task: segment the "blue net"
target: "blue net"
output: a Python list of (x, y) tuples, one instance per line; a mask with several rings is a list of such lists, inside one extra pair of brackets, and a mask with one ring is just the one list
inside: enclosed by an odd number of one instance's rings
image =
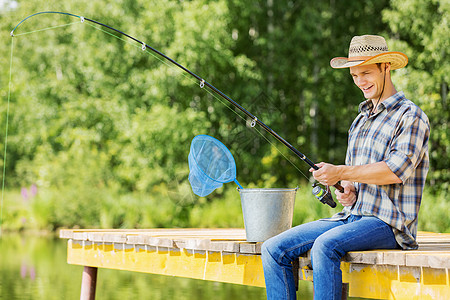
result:
[(189, 179), (193, 192), (197, 195), (203, 197), (208, 195), (216, 189), (220, 187), (225, 183), (233, 181), (242, 189), (242, 187), (236, 179), (236, 165), (232, 155), (225, 145), (218, 140), (208, 135), (197, 135), (192, 141), (188, 158), (190, 172)]

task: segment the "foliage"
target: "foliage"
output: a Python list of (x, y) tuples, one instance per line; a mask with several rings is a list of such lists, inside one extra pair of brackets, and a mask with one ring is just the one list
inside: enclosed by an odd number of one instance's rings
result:
[[(206, 198), (198, 198), (189, 191), (189, 186), (179, 186), (177, 192), (161, 189), (156, 193), (151, 194), (136, 192), (127, 194), (119, 193), (114, 193), (109, 189), (91, 189), (78, 187), (50, 190), (46, 189), (39, 191), (35, 197), (24, 197), (21, 193), (13, 191), (7, 191), (6, 198), (3, 231), (41, 230), (51, 231), (61, 227), (78, 228), (158, 228), (162, 227), (201, 228), (244, 228), (244, 223), (239, 194), (233, 186), (221, 188), (222, 197), (208, 202)], [(433, 193), (431, 188), (426, 188), (424, 195), (420, 215), (418, 229), (422, 231), (445, 232), (450, 232), (450, 220), (447, 213), (448, 199), (448, 193), (442, 192), (437, 194)], [(319, 219), (329, 217), (342, 207), (338, 204), (337, 210), (323, 204), (310, 195), (310, 185), (300, 186), (296, 198), (293, 220), (293, 226)], [(171, 199), (166, 201), (160, 199)]]
[[(197, 80), (153, 54), (150, 50), (142, 51), (140, 45), (113, 32), (69, 16), (40, 15), (23, 22), (15, 33), (6, 168), (6, 185), (11, 191), (36, 183), (40, 192), (31, 208), (5, 209), (5, 220), (20, 220), (9, 226), (21, 228), (20, 216), (24, 216), (38, 228), (54, 229), (60, 226), (108, 227), (211, 226), (241, 226), (238, 216), (240, 209), (232, 192), (225, 188), (215, 192), (214, 197), (198, 198), (191, 194), (187, 180), (189, 143), (196, 134), (210, 134), (224, 142), (234, 154), (238, 168), (238, 179), (245, 187), (284, 187), (305, 186), (309, 179), (308, 167), (286, 148), (260, 128), (251, 128), (243, 115), (210, 91), (200, 88)], [(430, 142), (431, 169), (428, 178), (434, 194), (448, 190), (449, 168), (448, 106), (447, 101), (449, 65), (448, 2), (435, 0), (295, 1), (266, 1), (247, 2), (238, 0), (154, 1), (60, 1), (55, 3), (31, 0), (18, 2), (18, 7), (0, 10), (0, 31), (5, 37), (22, 18), (39, 11), (67, 11), (97, 20), (126, 32), (166, 54), (227, 94), (314, 161), (327, 161), (337, 164), (344, 162), (348, 127), (357, 113), (357, 105), (364, 99), (346, 71), (329, 68), (330, 57), (345, 55), (351, 35), (386, 32), (390, 48), (403, 51), (411, 57), (410, 66), (394, 73), (396, 84), (428, 114), (432, 128)], [(4, 104), (0, 106), (1, 132), (5, 132), (11, 43), (0, 43), (0, 95)], [(302, 201), (309, 208), (295, 213), (299, 222), (327, 216), (331, 213), (306, 192)], [(24, 35), (19, 34), (73, 22), (74, 24)], [(5, 163), (2, 150), (0, 168)]]
[[(226, 107), (215, 97), (198, 88), (197, 82), (179, 70), (161, 63), (140, 50), (140, 46), (102, 33), (84, 24), (75, 24), (67, 27), (15, 37), (13, 81), (15, 85), (11, 111), (10, 152), (8, 173), (15, 186), (37, 182), (42, 186), (63, 186), (75, 180), (118, 188), (125, 191), (149, 191), (159, 184), (170, 184), (170, 180), (186, 181), (186, 146), (197, 133), (208, 133), (220, 139), (233, 150), (245, 184), (272, 185), (299, 184), (299, 169), (305, 173), (307, 169), (294, 155), (267, 135), (248, 128), (243, 116)], [(243, 1), (196, 1), (179, 3), (175, 1), (107, 3), (83, 1), (86, 11), (96, 11), (95, 18), (140, 38), (196, 72), (221, 89), (232, 91), (232, 97), (298, 147), (315, 159), (342, 162), (345, 151), (346, 130), (356, 108), (344, 97), (334, 98), (343, 83), (342, 72), (335, 72), (328, 67), (328, 59), (334, 55), (329, 49), (347, 47), (347, 37), (337, 39), (334, 24), (344, 6), (324, 1), (307, 5), (287, 3), (276, 5), (265, 3), (243, 7)], [(40, 15), (29, 19), (19, 27), (16, 33), (72, 22), (73, 17)], [(352, 18), (361, 19), (384, 6), (378, 0), (363, 4), (344, 5)], [(39, 1), (30, 1), (19, 6), (21, 12), (39, 11)], [(335, 110), (342, 106), (341, 115), (350, 115), (337, 127)], [(83, 4), (61, 4), (61, 10), (74, 11)], [(370, 29), (382, 28), (381, 19), (371, 24)], [(365, 25), (349, 31), (357, 33), (369, 30)], [(353, 98), (358, 100), (357, 89), (352, 89)], [(80, 166), (98, 170), (84, 172)], [(321, 90), (316, 87), (327, 84), (327, 88)], [(291, 167), (286, 157), (297, 166)], [(265, 18), (268, 13), (272, 15), (269, 21)]]
[(398, 50), (409, 55), (409, 67), (398, 75), (398, 80), (412, 100), (418, 103), (428, 116), (431, 124), (430, 149), (431, 166), (428, 181), (435, 191), (448, 191), (450, 179), (450, 139), (448, 125), (450, 118), (450, 113), (448, 101), (448, 93), (450, 78), (450, 31), (449, 17), (450, 13), (450, 5), (449, 1), (427, 0), (391, 0), (391, 8), (384, 11), (383, 18), (388, 24), (394, 38), (392, 42)]
[(424, 196), (422, 202), (421, 208), (419, 214), (419, 224), (418, 226), (419, 230), (429, 231), (434, 232), (450, 232), (450, 219), (448, 216), (448, 203), (449, 195), (448, 191), (442, 191), (436, 192), (432, 190), (432, 186), (429, 189), (425, 190)]

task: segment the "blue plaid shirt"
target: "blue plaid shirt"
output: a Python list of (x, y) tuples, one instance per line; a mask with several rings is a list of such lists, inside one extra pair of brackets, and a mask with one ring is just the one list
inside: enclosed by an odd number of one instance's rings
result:
[(360, 112), (350, 127), (347, 153), (346, 158), (346, 165), (362, 165), (384, 161), (390, 169), (394, 173), (401, 179), (402, 183), (385, 185), (369, 184), (354, 182), (357, 193), (357, 200), (352, 207), (344, 207), (343, 211), (335, 215), (331, 219), (342, 219), (347, 217), (351, 214), (358, 215), (370, 215), (378, 217), (392, 227), (398, 244), (404, 249), (416, 249), (418, 246), (415, 239), (417, 231), (418, 215), (427, 173), (429, 168), (428, 143), (430, 127), (426, 114), (416, 105), (405, 97), (403, 92), (399, 92), (377, 105), (377, 112), (369, 117), (369, 112), (373, 106), (372, 100), (368, 100), (361, 103), (359, 107)]

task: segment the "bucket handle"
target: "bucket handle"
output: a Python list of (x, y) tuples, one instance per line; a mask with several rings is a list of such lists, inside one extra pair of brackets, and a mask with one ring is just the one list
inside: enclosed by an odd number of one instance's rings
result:
[[(238, 185), (237, 190), (239, 193), (239, 190), (243, 190), (242, 186), (236, 181), (238, 180), (235, 180), (236, 184)], [(295, 189), (294, 187), (295, 191), (296, 192), (297, 192), (299, 188), (298, 185)]]

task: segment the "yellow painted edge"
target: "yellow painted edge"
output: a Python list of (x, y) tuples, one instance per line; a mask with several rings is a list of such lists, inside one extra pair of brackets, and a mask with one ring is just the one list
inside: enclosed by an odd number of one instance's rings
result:
[(360, 297), (380, 299), (450, 299), (450, 286), (448, 283), (448, 270), (444, 269), (421, 268), (415, 267), (402, 267), (387, 265), (369, 265), (342, 263), (348, 265), (341, 269), (346, 271), (343, 276), (349, 284), (349, 296), (354, 297)]
[[(204, 251), (191, 251), (191, 250), (149, 246), (106, 243), (98, 243), (68, 240), (68, 263), (80, 265), (174, 276), (263, 287), (265, 287), (262, 263), (259, 255)], [(343, 282), (349, 282), (349, 296), (383, 299), (450, 299), (449, 273), (447, 269), (440, 269), (409, 267), (402, 267), (386, 265), (368, 265), (343, 262), (341, 268), (343, 275)], [(312, 270), (300, 269), (300, 279), (312, 280)]]
[(221, 252), (199, 251), (161, 247), (137, 246), (122, 244), (108, 244), (72, 241), (68, 241), (68, 263), (79, 265), (140, 272), (208, 280), (254, 286), (265, 287), (262, 264), (260, 255), (249, 255)]

